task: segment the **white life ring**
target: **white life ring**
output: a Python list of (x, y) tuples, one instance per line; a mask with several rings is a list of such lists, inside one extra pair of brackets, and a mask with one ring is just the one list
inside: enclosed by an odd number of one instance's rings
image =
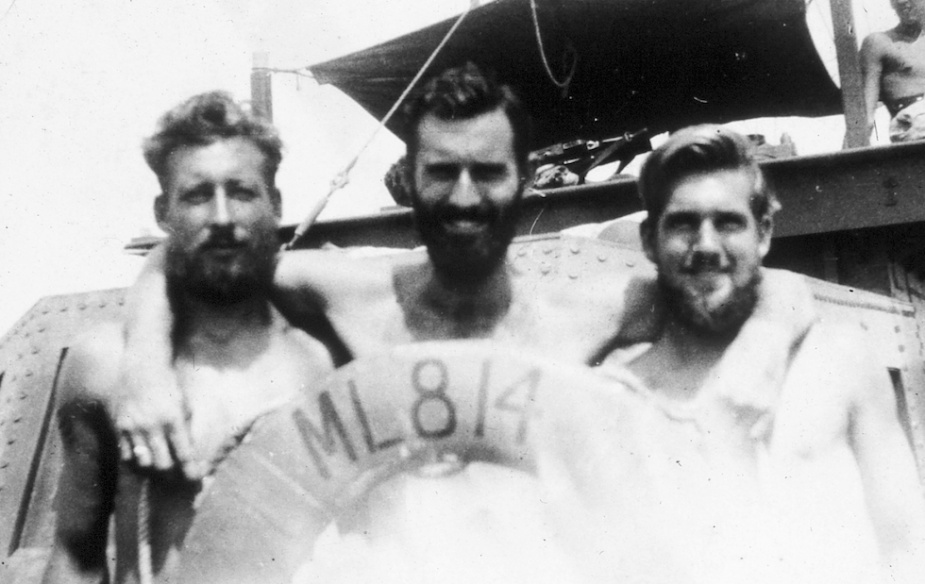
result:
[(455, 341), (409, 344), (383, 355), (359, 359), (336, 371), (323, 387), (311, 389), (306, 397), (259, 420), (247, 437), (218, 468), (184, 542), (179, 573), (181, 583), (290, 582), (293, 572), (311, 556), (315, 540), (345, 507), (349, 507), (372, 486), (392, 476), (434, 460), (483, 461), (532, 471), (536, 462), (530, 436), (536, 421), (553, 414), (559, 429), (575, 406), (588, 411), (590, 396), (614, 392), (619, 384), (601, 378), (586, 368), (544, 362), (487, 342)]

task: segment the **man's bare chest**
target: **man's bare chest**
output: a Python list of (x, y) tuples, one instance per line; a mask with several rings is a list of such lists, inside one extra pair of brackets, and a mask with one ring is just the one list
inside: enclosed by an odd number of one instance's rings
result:
[(239, 363), (220, 367), (190, 364), (181, 364), (178, 368), (178, 378), (185, 395), (190, 424), (191, 435), (195, 449), (202, 460), (213, 460), (243, 435), (257, 418), (292, 399), (311, 381), (311, 373), (298, 360), (286, 359), (260, 357), (251, 363)]
[(883, 77), (890, 76), (895, 78), (918, 77), (925, 76), (925, 39), (920, 38), (912, 42), (894, 42), (886, 52), (883, 59)]
[(801, 465), (826, 464), (830, 461), (850, 453), (848, 434), (849, 424), (848, 405), (827, 387), (795, 387), (789, 384), (783, 390), (774, 414), (773, 428), (770, 437), (770, 451), (783, 463), (794, 466)]

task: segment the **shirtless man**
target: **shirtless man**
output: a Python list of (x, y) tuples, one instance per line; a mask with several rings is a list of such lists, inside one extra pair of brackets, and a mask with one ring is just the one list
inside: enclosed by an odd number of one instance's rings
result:
[[(631, 280), (631, 274), (618, 271), (582, 275), (581, 284), (562, 289), (537, 288), (537, 282), (517, 270), (506, 258), (522, 195), (531, 178), (529, 118), (521, 103), (506, 86), (500, 85), (471, 64), (447, 70), (430, 81), (407, 109), (409, 178), (417, 225), (428, 251), (395, 257), (354, 260), (337, 253), (302, 250), (280, 254), (275, 275), (277, 305), (296, 323), (308, 311), (322, 309), (348, 350), (357, 357), (380, 352), (397, 344), (428, 340), (489, 339), (575, 364), (588, 364), (613, 344), (637, 340), (652, 328), (651, 280)], [(129, 331), (129, 344), (138, 343), (125, 363), (133, 378), (126, 385), (141, 388), (169, 383), (164, 349), (169, 332), (163, 288), (162, 251), (154, 250), (145, 275), (135, 287), (134, 324)], [(182, 452), (170, 447), (162, 427), (178, 428), (179, 403), (125, 399), (122, 433), (150, 446), (135, 455), (141, 463), (168, 469)], [(762, 340), (770, 353), (787, 351), (808, 320), (803, 309), (809, 295), (797, 277), (783, 275), (769, 281), (783, 301), (762, 309), (774, 318), (743, 330), (743, 335)], [(738, 356), (743, 359), (760, 360), (762, 355)]]
[[(650, 348), (627, 364), (641, 381), (648, 398), (665, 414), (652, 422), (648, 447), (659, 449), (670, 464), (649, 466), (652, 478), (637, 506), (650, 512), (645, 521), (662, 522), (667, 553), (681, 559), (703, 582), (876, 582), (878, 562), (889, 582), (919, 582), (925, 570), (925, 508), (911, 451), (898, 421), (892, 389), (884, 368), (875, 365), (856, 327), (815, 324), (793, 354), (782, 358), (787, 371), (779, 388), (757, 390), (747, 382), (724, 384), (707, 383), (719, 375), (750, 377), (751, 362), (721, 371), (716, 368), (739, 331), (753, 318), (762, 261), (769, 249), (777, 201), (768, 190), (745, 138), (719, 126), (702, 126), (679, 131), (651, 155), (641, 171), (640, 188), (649, 215), (640, 229), (647, 257), (657, 266), (659, 288), (669, 310), (664, 330)], [(657, 497), (667, 492), (684, 492), (684, 497)]]
[(891, 115), (890, 138), (891, 142), (903, 142), (925, 138), (925, 77), (925, 40), (922, 35), (925, 22), (925, 0), (890, 0), (900, 20), (898, 25), (887, 31), (872, 33), (863, 40), (860, 53), (868, 127), (872, 131), (874, 124), (874, 116), (878, 101), (882, 101)]
[[(273, 182), (281, 156), (281, 144), (274, 129), (245, 112), (224, 93), (208, 93), (194, 97), (163, 116), (158, 132), (145, 143), (145, 155), (163, 190), (154, 203), (158, 224), (169, 234), (166, 247), (170, 301), (176, 326), (171, 347), (177, 383), (186, 397), (189, 434), (192, 440), (190, 456), (213, 463), (232, 448), (257, 417), (286, 402), (332, 368), (330, 358), (320, 343), (290, 325), (269, 302), (272, 258), (278, 247), (276, 232), (280, 215), (280, 195)], [(124, 344), (122, 323), (112, 322), (88, 331), (73, 345), (62, 373), (59, 418), (64, 447), (64, 465), (57, 493), (57, 522), (54, 547), (44, 580), (49, 583), (76, 582), (173, 582), (183, 540), (194, 514), (194, 503), (203, 483), (186, 479), (179, 473), (149, 473), (121, 463), (110, 405), (116, 393)], [(109, 576), (107, 546), (110, 517), (115, 514), (115, 575)]]

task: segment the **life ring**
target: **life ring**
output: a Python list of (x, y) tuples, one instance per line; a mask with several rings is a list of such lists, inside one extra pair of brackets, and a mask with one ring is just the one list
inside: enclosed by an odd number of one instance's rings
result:
[(322, 387), (314, 389), (298, 401), (261, 418), (243, 442), (221, 463), (199, 505), (181, 552), (180, 583), (290, 582), (294, 571), (311, 556), (315, 540), (339, 514), (376, 483), (429, 461), (490, 462), (532, 472), (536, 464), (532, 436), (536, 422), (553, 415), (560, 429), (576, 406), (594, 409), (587, 396), (613, 393), (620, 385), (603, 379), (586, 368), (545, 362), (487, 342), (455, 341), (405, 345), (383, 355), (359, 359), (337, 370)]

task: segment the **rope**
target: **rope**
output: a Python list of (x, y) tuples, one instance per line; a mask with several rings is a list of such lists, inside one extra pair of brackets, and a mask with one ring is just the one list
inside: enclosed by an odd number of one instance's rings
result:
[(138, 504), (137, 511), (137, 531), (139, 584), (152, 584), (153, 580), (153, 573), (151, 555), (149, 524), (150, 520), (149, 497), (149, 476), (142, 476), (141, 478)]
[(572, 56), (572, 61), (570, 69), (563, 81), (559, 81), (555, 76), (548, 62), (541, 34), (536, 5), (536, 0), (530, 0), (531, 12), (539, 51), (542, 62), (546, 72), (552, 83), (561, 89), (566, 90), (570, 84), (577, 67), (577, 56), (572, 48), (571, 52)]
[(391, 118), (427, 70), (436, 57), (456, 31), (476, 3), (472, 2), (459, 17), (440, 43), (431, 54), (421, 68), (371, 134), (369, 138), (343, 170), (332, 179), (328, 192), (315, 206), (304, 220), (297, 227), (291, 240), (283, 248), (291, 250), (294, 246), (315, 222), (328, 203), (333, 194), (344, 187), (349, 181), (349, 175), (358, 160), (381, 130)]

